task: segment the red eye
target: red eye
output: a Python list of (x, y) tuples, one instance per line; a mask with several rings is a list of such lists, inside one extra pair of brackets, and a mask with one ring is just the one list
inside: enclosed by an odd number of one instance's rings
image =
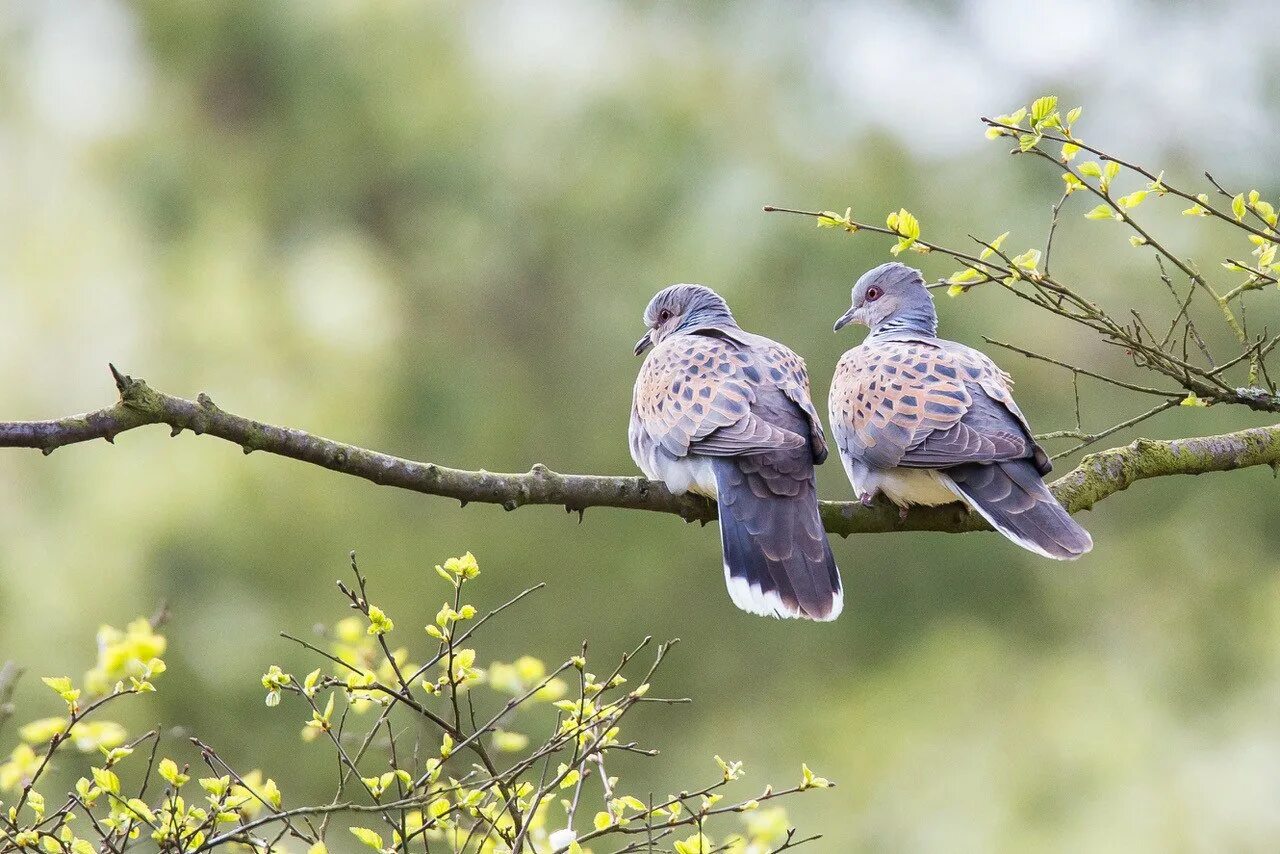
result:
[(865, 298), (867, 302), (872, 302), (877, 300), (881, 295), (881, 290), (875, 287), (871, 287), (866, 290)]

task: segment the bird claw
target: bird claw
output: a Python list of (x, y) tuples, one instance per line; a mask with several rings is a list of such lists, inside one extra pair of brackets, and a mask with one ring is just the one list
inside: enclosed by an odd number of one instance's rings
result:
[(900, 506), (898, 513), (900, 522), (904, 522), (907, 518), (908, 514), (908, 508), (905, 506)]
[(863, 492), (857, 497), (862, 506), (867, 507), (872, 506), (873, 500), (873, 494), (869, 492)]

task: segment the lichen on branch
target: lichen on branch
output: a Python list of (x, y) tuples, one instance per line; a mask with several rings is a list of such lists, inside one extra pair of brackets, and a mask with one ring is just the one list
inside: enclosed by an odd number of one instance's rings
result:
[[(0, 447), (40, 449), (46, 455), (63, 446), (98, 439), (112, 440), (121, 433), (148, 425), (167, 425), (175, 437), (184, 431), (216, 437), (240, 446), (246, 454), (258, 451), (286, 457), (379, 484), (461, 501), (495, 504), (511, 511), (525, 505), (557, 505), (581, 514), (588, 508), (601, 507), (667, 513), (704, 524), (717, 518), (714, 502), (692, 495), (673, 496), (662, 483), (639, 477), (560, 474), (538, 463), (522, 474), (470, 471), (406, 459), (322, 437), (305, 431), (258, 422), (223, 410), (205, 393), (193, 401), (156, 391), (145, 382), (112, 369), (119, 396), (118, 403), (101, 410), (54, 420), (0, 422)], [(1071, 513), (1083, 510), (1143, 479), (1173, 475), (1228, 471), (1258, 465), (1280, 466), (1280, 424), (1220, 435), (1164, 441), (1140, 439), (1127, 446), (1085, 456), (1080, 465), (1050, 485), (1055, 494)], [(898, 531), (964, 532), (990, 530), (984, 520), (960, 504), (913, 508), (904, 520), (893, 505), (878, 502), (867, 508), (856, 502), (823, 501), (820, 506), (826, 531), (841, 535)]]

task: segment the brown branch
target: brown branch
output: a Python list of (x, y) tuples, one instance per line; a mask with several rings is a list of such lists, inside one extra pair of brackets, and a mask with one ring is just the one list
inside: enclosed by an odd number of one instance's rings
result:
[[(988, 281), (1011, 277), (1020, 282), (1028, 282), (1037, 290), (1035, 294), (1024, 293), (1015, 287), (1008, 288), (1009, 293), (1038, 307), (1098, 332), (1106, 343), (1121, 347), (1141, 366), (1169, 377), (1207, 403), (1239, 404), (1258, 411), (1280, 412), (1280, 395), (1252, 385), (1233, 388), (1216, 373), (1196, 367), (1155, 344), (1149, 345), (1113, 319), (1103, 310), (1068, 286), (1046, 275), (1017, 269), (1007, 255), (980, 241), (1005, 263), (1000, 263), (990, 258), (986, 260), (918, 238), (914, 244), (928, 251), (940, 253), (986, 273)], [(834, 223), (848, 233), (867, 232), (900, 238), (898, 232), (828, 213), (765, 205), (764, 211), (800, 215)], [(1132, 228), (1141, 231), (1113, 200), (1093, 186), (1084, 185), (1123, 215)], [(1044, 290), (1076, 307), (1079, 313), (1067, 310), (1044, 296)], [(1194, 283), (1204, 281), (1183, 262), (1175, 258), (1174, 264), (1189, 273)], [(1214, 292), (1214, 298), (1235, 323), (1234, 316)], [(1033, 148), (1028, 153), (1049, 157), (1044, 152)], [(975, 282), (965, 286), (969, 288), (983, 283)], [(1247, 339), (1241, 342), (1248, 347)]]
[[(716, 519), (715, 503), (692, 495), (672, 496), (661, 483), (638, 477), (559, 474), (537, 464), (529, 472), (504, 474), (454, 469), (431, 463), (408, 460), (317, 436), (300, 430), (264, 424), (223, 411), (204, 393), (193, 401), (164, 394), (112, 368), (121, 400), (106, 409), (56, 420), (29, 422), (0, 422), (0, 447), (34, 448), (47, 454), (62, 446), (98, 439), (113, 440), (117, 434), (146, 425), (167, 424), (175, 437), (183, 430), (215, 436), (244, 448), (245, 454), (257, 450), (298, 460), (383, 485), (469, 502), (497, 504), (510, 511), (529, 504), (558, 505), (579, 513), (592, 506), (667, 513), (703, 523)], [(1163, 441), (1140, 439), (1130, 445), (1086, 456), (1078, 467), (1050, 486), (1071, 513), (1088, 507), (1144, 478), (1232, 470), (1259, 465), (1280, 466), (1280, 424), (1222, 435)], [(878, 502), (867, 508), (856, 502), (820, 502), (825, 529), (839, 535), (900, 531), (968, 532), (989, 529), (984, 521), (960, 504), (913, 508), (903, 521), (894, 506)]]

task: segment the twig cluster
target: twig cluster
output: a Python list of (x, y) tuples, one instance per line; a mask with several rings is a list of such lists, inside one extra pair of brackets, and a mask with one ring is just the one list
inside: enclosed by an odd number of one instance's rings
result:
[[(1233, 194), (1206, 172), (1206, 177), (1218, 197), (1229, 200), (1229, 210), (1214, 204), (1209, 194), (1176, 187), (1159, 173), (1084, 142), (1072, 131), (1082, 109), (1060, 112), (1055, 96), (1045, 96), (1009, 115), (982, 119), (991, 138), (1015, 141), (1011, 154), (1036, 157), (1058, 171), (1065, 186), (1051, 209), (1050, 225), (1042, 246), (1016, 254), (1003, 248), (1008, 232), (988, 241), (971, 235), (975, 248), (970, 251), (923, 239), (919, 220), (904, 209), (889, 214), (885, 227), (860, 221), (847, 209), (844, 214), (767, 206), (765, 210), (812, 216), (823, 227), (885, 235), (897, 239), (892, 251), (936, 252), (958, 261), (962, 269), (933, 285), (956, 297), (977, 286), (995, 283), (1030, 305), (1091, 331), (1135, 365), (1161, 377), (1161, 383), (1135, 383), (1040, 352), (988, 338), (989, 343), (1069, 370), (1075, 382), (1084, 376), (1132, 393), (1157, 398), (1159, 402), (1112, 426), (1090, 431), (1080, 425), (1078, 403), (1076, 427), (1044, 433), (1043, 439), (1077, 439), (1078, 443), (1055, 456), (1069, 456), (1104, 438), (1179, 405), (1237, 404), (1259, 411), (1280, 412), (1280, 399), (1267, 361), (1280, 341), (1280, 335), (1249, 332), (1243, 297), (1279, 281), (1277, 210), (1255, 190)], [(1165, 303), (1171, 297), (1169, 316), (1159, 323), (1149, 320), (1155, 305), (1128, 309), (1123, 317), (1107, 310), (1079, 284), (1050, 273), (1051, 254), (1064, 206), (1074, 193), (1091, 197), (1098, 203), (1083, 215), (1090, 220), (1114, 220), (1129, 229), (1131, 246), (1147, 248), (1155, 255), (1154, 279)], [(1195, 261), (1180, 256), (1134, 213), (1148, 198), (1173, 197), (1192, 204), (1183, 214), (1208, 219), (1240, 234), (1254, 260), (1222, 259), (1221, 267), (1244, 276), (1238, 284), (1223, 286), (1212, 282)], [(1197, 309), (1209, 309), (1224, 325), (1238, 349), (1227, 357), (1214, 357), (1198, 324), (1206, 322)], [(1116, 183), (1130, 177), (1140, 178), (1141, 187), (1125, 194), (1116, 191)], [(1096, 156), (1097, 160), (1083, 160), (1082, 152)], [(1238, 371), (1244, 375), (1237, 382), (1229, 380)]]
[[(320, 804), (288, 806), (281, 786), (258, 770), (239, 770), (199, 737), (188, 740), (206, 777), (161, 753), (157, 729), (130, 740), (120, 725), (100, 720), (102, 711), (128, 697), (156, 690), (153, 681), (163, 673), (164, 638), (145, 619), (106, 637), (98, 665), (82, 686), (65, 677), (43, 679), (66, 705), (66, 715), (35, 720), (20, 729), (21, 742), (0, 766), (0, 788), (15, 795), (0, 815), (0, 854), (40, 848), (49, 854), (121, 854), (144, 843), (173, 854), (199, 854), (232, 844), (281, 853), (293, 839), (313, 854), (325, 854), (335, 816), (344, 819), (341, 833), (382, 854), (417, 851), (474, 854), (586, 852), (591, 843), (614, 843), (613, 852), (672, 850), (686, 854), (781, 852), (818, 837), (799, 837), (781, 809), (761, 804), (832, 784), (802, 766), (798, 783), (783, 788), (765, 787), (750, 797), (726, 797), (726, 791), (745, 774), (741, 763), (714, 758), (718, 769), (711, 782), (664, 796), (626, 794), (618, 775), (621, 756), (654, 757), (657, 751), (622, 737), (623, 721), (646, 704), (690, 702), (651, 695), (652, 680), (675, 641), (660, 645), (647, 665), (636, 664), (650, 638), (597, 674), (588, 664), (586, 647), (552, 669), (532, 657), (480, 667), (473, 639), (484, 626), (543, 586), (532, 587), (482, 615), (464, 598), (480, 569), (470, 553), (435, 568), (450, 587), (449, 597), (425, 632), (432, 644), (422, 664), (411, 664), (409, 647), (390, 645), (397, 632), (393, 617), (369, 600), (369, 584), (351, 555), (352, 584), (337, 584), (354, 615), (339, 622), (320, 644), (285, 634), (321, 660), (322, 665), (300, 679), (274, 665), (261, 677), (269, 706), (300, 705), (306, 717), (301, 738), (328, 743), (336, 763), (333, 797)], [(68, 744), (101, 756), (59, 806), (43, 795), (53, 761), (66, 761)], [(734, 815), (744, 818), (741, 829), (724, 835), (719, 820)], [(548, 734), (536, 740), (525, 733), (545, 727)], [(146, 756), (144, 767), (130, 759), (135, 753)]]

